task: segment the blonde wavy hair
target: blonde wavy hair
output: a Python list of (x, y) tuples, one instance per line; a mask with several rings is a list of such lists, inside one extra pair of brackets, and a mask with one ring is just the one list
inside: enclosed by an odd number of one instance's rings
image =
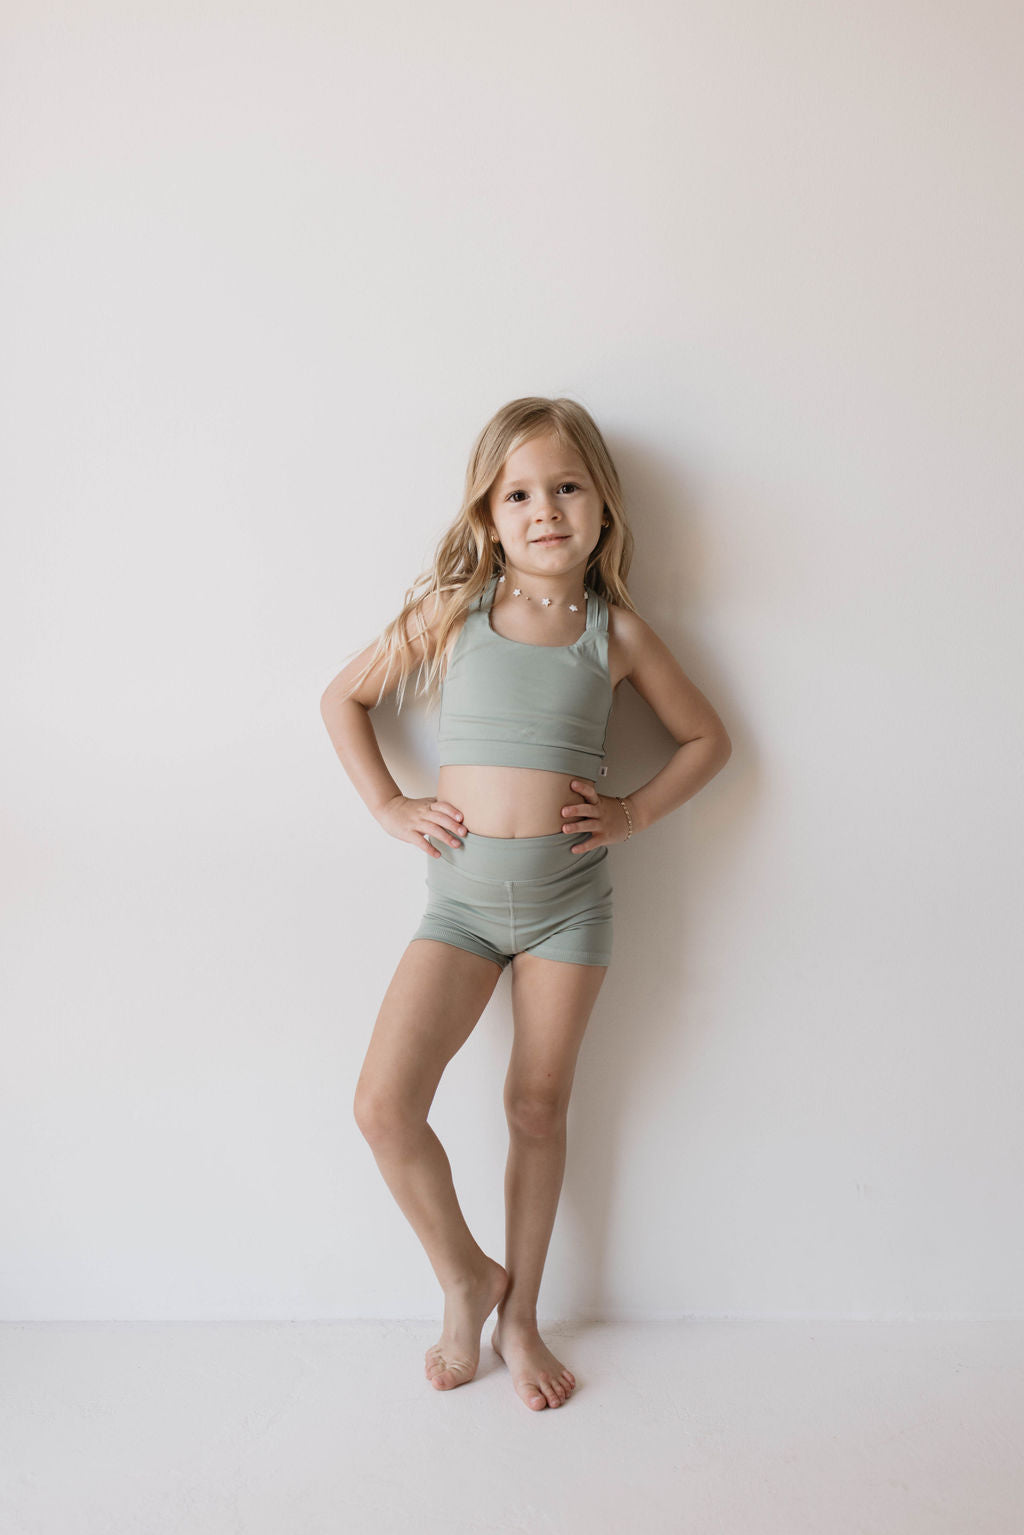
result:
[[(480, 431), (469, 457), (462, 505), (453, 522), (439, 540), (430, 566), (407, 588), (402, 609), (378, 636), (370, 659), (340, 697), (349, 697), (383, 658), (386, 667), (374, 708), (383, 700), (393, 668), (398, 665), (397, 710), (402, 708), (407, 680), (416, 665), (414, 646), (418, 638), (422, 643), (414, 696), (423, 696), (429, 706), (439, 701), (446, 644), (452, 631), (482, 594), (492, 575), (505, 572), (503, 545), (493, 541), (488, 497), (510, 454), (529, 440), (553, 432), (561, 444), (576, 450), (600, 493), (609, 522), (589, 558), (584, 577), (585, 583), (608, 601), (636, 612), (625, 583), (632, 560), (634, 541), (627, 519), (618, 473), (597, 424), (583, 406), (568, 398), (522, 397), (502, 406)], [(431, 647), (427, 631), (436, 624), (435, 644)], [(435, 596), (431, 620), (424, 614)]]

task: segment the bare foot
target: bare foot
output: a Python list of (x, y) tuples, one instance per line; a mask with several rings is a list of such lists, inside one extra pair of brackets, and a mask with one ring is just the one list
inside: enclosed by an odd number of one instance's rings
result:
[(484, 1323), (503, 1296), (508, 1284), (508, 1275), (504, 1267), (493, 1260), (486, 1259), (487, 1268), (446, 1292), (442, 1333), (438, 1342), (425, 1352), (425, 1375), (435, 1388), (445, 1390), (464, 1384), (474, 1377), (479, 1361), (481, 1329)]
[(492, 1345), (508, 1366), (516, 1391), (527, 1406), (534, 1410), (561, 1406), (575, 1387), (575, 1377), (544, 1344), (535, 1323), (519, 1322), (500, 1317), (491, 1338)]

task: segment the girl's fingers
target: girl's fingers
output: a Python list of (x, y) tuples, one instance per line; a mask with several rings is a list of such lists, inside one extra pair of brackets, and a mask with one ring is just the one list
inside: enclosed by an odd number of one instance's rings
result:
[[(442, 818), (439, 814), (429, 818), (432, 824), (429, 835), (442, 836), (453, 846), (462, 846), (459, 834), (465, 835), (465, 828), (452, 817)], [(451, 828), (454, 824), (454, 832)], [(440, 831), (434, 829), (440, 827)]]

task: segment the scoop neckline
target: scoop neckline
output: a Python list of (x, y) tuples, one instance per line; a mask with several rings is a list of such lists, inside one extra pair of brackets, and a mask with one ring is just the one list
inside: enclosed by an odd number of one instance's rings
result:
[(485, 609), (485, 620), (490, 634), (504, 643), (518, 645), (525, 648), (561, 650), (575, 649), (582, 641), (590, 629), (591, 621), (591, 602), (594, 596), (585, 586), (585, 602), (586, 622), (583, 630), (577, 640), (564, 645), (544, 645), (515, 640), (502, 635), (492, 628), (491, 615), (498, 577), (492, 577), (489, 586), (490, 596)]

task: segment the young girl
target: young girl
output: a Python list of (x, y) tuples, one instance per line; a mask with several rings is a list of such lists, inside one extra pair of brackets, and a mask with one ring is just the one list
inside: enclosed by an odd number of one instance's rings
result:
[[(694, 795), (726, 763), (732, 747), (718, 714), (635, 610), (625, 585), (633, 548), (617, 473), (599, 429), (585, 409), (570, 400), (527, 397), (506, 404), (481, 431), (470, 458), (462, 508), (438, 544), (430, 574), (417, 578), (398, 617), (327, 686), (320, 709), (341, 763), (383, 831), (427, 855), (427, 907), (384, 996), (357, 1084), (353, 1112), (386, 1182), (426, 1251), (444, 1293), (443, 1333), (426, 1354), (426, 1378), (438, 1390), (466, 1384), (478, 1369), (482, 1324), (498, 1308), (492, 1341), (525, 1405), (536, 1410), (563, 1405), (576, 1384), (571, 1370), (545, 1346), (537, 1327), (537, 1300), (565, 1166), (567, 1109), (581, 1040), (612, 955), (612, 892), (607, 850), (638, 835)], [(484, 1253), (467, 1227), (454, 1190), (450, 1163), (426, 1118), (445, 1067), (471, 1034), (505, 966), (510, 964), (514, 1038), (503, 1096), (509, 1129), (504, 1266)], [(370, 711), (395, 689), (400, 710), (408, 676), (417, 665), (423, 696), (439, 703), (440, 770), (436, 797), (408, 799), (389, 775), (371, 724)], [(653, 779), (623, 797), (600, 794), (607, 722), (615, 689), (626, 678), (648, 703), (680, 746)]]

